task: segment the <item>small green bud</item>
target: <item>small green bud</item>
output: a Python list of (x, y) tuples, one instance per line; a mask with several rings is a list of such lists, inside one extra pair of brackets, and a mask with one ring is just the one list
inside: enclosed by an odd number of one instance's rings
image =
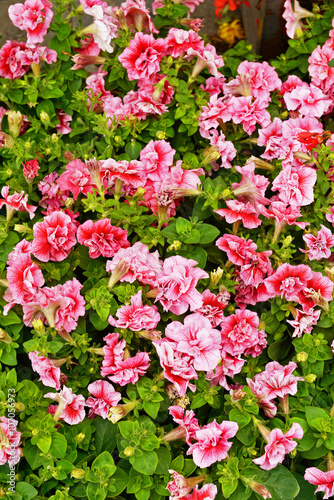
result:
[(84, 433), (80, 433), (76, 435), (74, 439), (75, 441), (75, 442), (79, 443), (83, 441), (85, 439), (86, 435)]
[(50, 123), (50, 119), (49, 115), (45, 111), (41, 111), (40, 115), (40, 119), (43, 124), (48, 125)]
[(134, 455), (134, 450), (135, 452), (134, 448), (129, 446), (124, 449), (124, 454), (126, 457), (130, 457)]
[(157, 131), (156, 134), (156, 136), (158, 140), (162, 140), (166, 139), (166, 135), (165, 132), (161, 131)]
[(297, 362), (306, 362), (308, 358), (308, 354), (307, 353), (302, 351), (302, 352), (297, 353), (296, 358), (297, 358)]
[(310, 384), (314, 382), (316, 379), (317, 378), (315, 374), (310, 374), (305, 377), (305, 382), (310, 383)]

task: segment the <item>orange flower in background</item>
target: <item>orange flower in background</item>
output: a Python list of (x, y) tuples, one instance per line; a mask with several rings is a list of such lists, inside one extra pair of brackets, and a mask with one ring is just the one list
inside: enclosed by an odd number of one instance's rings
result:
[(216, 8), (216, 12), (215, 13), (217, 17), (221, 17), (221, 14), (224, 8), (225, 9), (228, 5), (228, 10), (234, 11), (238, 8), (243, 4), (247, 5), (249, 7), (250, 5), (248, 1), (249, 0), (214, 0), (214, 4)]

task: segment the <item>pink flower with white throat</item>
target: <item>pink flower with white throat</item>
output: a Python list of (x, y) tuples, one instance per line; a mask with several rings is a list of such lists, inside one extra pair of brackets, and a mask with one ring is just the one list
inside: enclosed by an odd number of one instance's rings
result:
[(140, 160), (141, 160), (146, 178), (156, 181), (163, 181), (169, 171), (169, 167), (173, 166), (173, 159), (175, 154), (175, 150), (171, 148), (170, 144), (164, 140), (155, 141), (151, 140), (147, 145), (140, 153)]
[(265, 447), (265, 453), (266, 454), (252, 461), (265, 470), (270, 470), (276, 467), (278, 464), (283, 462), (285, 455), (295, 449), (298, 443), (293, 440), (297, 439), (300, 440), (303, 436), (303, 430), (299, 423), (293, 423), (291, 427), (284, 435), (281, 429), (275, 429), (271, 431), (267, 444)]
[(200, 279), (208, 278), (210, 276), (204, 271), (197, 267), (198, 262), (178, 255), (165, 259), (163, 266), (162, 273), (158, 280), (158, 294), (156, 300), (160, 301), (165, 311), (171, 311), (176, 314), (180, 315), (187, 311), (188, 307), (193, 311), (202, 305), (203, 301), (201, 295), (196, 289), (196, 285)]
[(305, 380), (301, 377), (297, 377), (292, 373), (297, 369), (297, 364), (291, 361), (288, 365), (282, 366), (278, 362), (274, 361), (267, 364), (265, 370), (254, 377), (254, 381), (261, 384), (270, 398), (278, 397), (283, 398), (287, 395), (295, 395), (297, 392), (297, 382)]
[(312, 276), (312, 270), (307, 266), (302, 264), (297, 266), (293, 266), (286, 263), (278, 267), (275, 272), (264, 281), (270, 297), (279, 296), (288, 300), (298, 301), (298, 293), (304, 289), (308, 281)]
[(8, 10), (9, 17), (17, 28), (27, 31), (27, 45), (32, 46), (38, 43), (42, 43), (49, 27), (53, 16), (52, 5), (48, 0), (26, 0), (25, 4), (18, 3), (10, 6)]
[(214, 212), (221, 216), (225, 218), (227, 223), (232, 224), (241, 221), (245, 228), (252, 229), (257, 227), (262, 224), (262, 220), (257, 217), (257, 212), (253, 205), (249, 202), (245, 203), (234, 199), (232, 200), (227, 200), (226, 204), (228, 208), (222, 209), (214, 210)]
[(73, 394), (72, 389), (65, 386), (63, 388), (59, 393), (48, 393), (43, 396), (54, 400), (59, 403), (54, 418), (55, 421), (59, 420), (59, 418), (63, 420), (67, 423), (71, 425), (75, 425), (83, 421), (85, 417), (85, 398), (81, 395), (77, 395)]
[(88, 414), (88, 418), (93, 418), (98, 415), (105, 419), (107, 418), (110, 407), (116, 406), (122, 397), (120, 393), (115, 390), (112, 384), (106, 381), (102, 380), (98, 380), (88, 386), (88, 390), (93, 396), (91, 396), (86, 400), (86, 404), (90, 409)]
[(165, 40), (161, 39), (155, 40), (153, 36), (144, 34), (140, 32), (135, 35), (134, 39), (130, 41), (130, 46), (125, 49), (119, 57), (119, 60), (123, 66), (123, 67), (127, 69), (129, 80), (133, 80), (146, 79), (160, 71), (160, 63), (165, 53)]
[(198, 467), (203, 468), (207, 467), (226, 458), (228, 452), (232, 445), (232, 443), (227, 440), (235, 436), (238, 430), (238, 424), (232, 421), (224, 421), (219, 425), (214, 418), (213, 422), (212, 422), (198, 430), (194, 433), (193, 438), (195, 441), (189, 448), (187, 455), (192, 454), (193, 461)]
[(31, 361), (33, 370), (40, 375), (40, 381), (46, 386), (52, 387), (59, 391), (61, 387), (60, 384), (60, 377), (61, 373), (60, 368), (52, 364), (48, 358), (42, 355), (37, 351), (29, 352), (28, 356)]
[[(8, 419), (3, 415), (0, 419), (0, 466), (4, 465), (8, 463), (10, 467), (14, 467), (19, 461), (21, 456), (19, 446), (21, 442), (21, 432), (17, 431), (18, 421), (12, 418)], [(10, 394), (8, 397), (11, 398)]]
[(314, 201), (314, 197), (313, 188), (317, 180), (317, 174), (315, 170), (309, 167), (301, 167), (297, 168), (289, 166), (285, 166), (281, 171), (277, 177), (274, 180), (272, 185), (274, 190), (279, 190), (279, 198), (285, 203), (297, 207), (309, 205)]
[(108, 320), (111, 325), (118, 328), (128, 328), (133, 331), (150, 330), (155, 329), (160, 320), (160, 315), (156, 306), (143, 305), (142, 300), (142, 289), (137, 294), (131, 297), (131, 305), (122, 306), (117, 310), (116, 315), (118, 319), (116, 320), (111, 316), (109, 316)]
[(320, 492), (325, 492), (324, 500), (330, 498), (334, 495), (334, 470), (330, 470), (326, 472), (324, 472), (314, 467), (305, 469), (304, 479), (310, 483), (310, 484), (318, 486), (315, 493)]
[(297, 29), (302, 29), (302, 25), (301, 20), (308, 17), (314, 17), (313, 13), (301, 7), (298, 0), (294, 0), (294, 11), (292, 8), (292, 4), (291, 0), (286, 0), (284, 4), (284, 12), (282, 17), (286, 20), (286, 31), (289, 38), (294, 38), (296, 33)]
[(323, 258), (328, 259), (331, 255), (330, 248), (334, 246), (334, 236), (328, 228), (321, 224), (321, 229), (315, 237), (313, 234), (304, 234), (303, 239), (307, 245), (307, 250), (300, 249), (302, 253), (307, 253), (309, 260), (319, 260)]
[(0, 199), (0, 210), (6, 204), (6, 213), (7, 221), (10, 221), (12, 217), (16, 211), (27, 212), (29, 213), (30, 219), (34, 218), (37, 207), (27, 204), (28, 200), (28, 195), (23, 191), (20, 193), (15, 192), (11, 195), (9, 195), (9, 186), (3, 186), (1, 190), (1, 194), (4, 199)]
[(258, 356), (266, 345), (266, 335), (264, 331), (258, 329), (259, 325), (259, 319), (256, 313), (246, 309), (244, 310), (236, 310), (235, 314), (225, 317), (220, 326), (221, 327), (222, 347), (224, 351), (233, 356), (238, 356), (242, 354), (249, 355), (251, 354), (254, 357)]

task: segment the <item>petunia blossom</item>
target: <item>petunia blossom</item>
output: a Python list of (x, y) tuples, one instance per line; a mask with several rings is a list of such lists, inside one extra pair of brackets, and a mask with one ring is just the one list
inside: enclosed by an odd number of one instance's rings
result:
[(42, 43), (53, 17), (52, 4), (47, 0), (26, 0), (24, 4), (18, 3), (10, 6), (8, 10), (8, 14), (14, 25), (21, 30), (27, 31), (27, 46), (33, 46), (37, 43)]
[(90, 408), (88, 415), (88, 418), (93, 418), (98, 415), (105, 419), (107, 418), (110, 407), (116, 406), (122, 397), (120, 393), (115, 390), (111, 383), (103, 380), (96, 380), (96, 381), (88, 385), (88, 390), (92, 395), (86, 401), (86, 406)]
[(40, 375), (40, 381), (46, 386), (52, 387), (59, 391), (61, 387), (60, 384), (60, 377), (61, 373), (60, 368), (52, 364), (48, 358), (42, 355), (37, 351), (35, 351), (28, 354), (30, 360), (32, 364), (32, 369)]
[(150, 330), (155, 329), (160, 320), (160, 315), (156, 306), (143, 305), (142, 300), (142, 289), (130, 298), (131, 305), (128, 304), (120, 307), (116, 312), (117, 320), (110, 316), (109, 316), (108, 320), (111, 325), (118, 328), (128, 328), (133, 331)]
[(44, 397), (52, 399), (58, 402), (59, 404), (56, 411), (56, 418), (60, 418), (70, 425), (75, 425), (83, 421), (85, 417), (85, 400), (83, 396), (79, 395), (73, 394), (72, 389), (67, 387), (64, 385), (62, 390), (58, 393), (48, 393), (44, 395)]
[(276, 361), (267, 363), (265, 370), (260, 373), (255, 375), (254, 380), (262, 385), (269, 397), (275, 397), (284, 398), (287, 394), (294, 395), (297, 393), (297, 382), (304, 380), (302, 377), (297, 377), (292, 373), (297, 369), (297, 364), (291, 361), (290, 361), (288, 365), (282, 366)]
[(307, 250), (300, 249), (302, 253), (307, 253), (309, 260), (319, 260), (323, 258), (327, 259), (331, 256), (331, 252), (330, 248), (334, 246), (334, 236), (328, 228), (321, 224), (321, 231), (320, 229), (315, 237), (312, 233), (302, 235), (303, 239), (307, 245)]
[(236, 222), (240, 220), (245, 228), (252, 229), (257, 227), (263, 223), (257, 216), (256, 210), (251, 203), (244, 203), (240, 201), (236, 200), (227, 200), (226, 204), (228, 208), (226, 209), (222, 209), (214, 210), (214, 212), (221, 216), (225, 218), (227, 223), (231, 224)]
[[(14, 467), (19, 461), (21, 456), (19, 446), (21, 442), (21, 432), (17, 431), (18, 421), (12, 418), (8, 419), (4, 416), (0, 416), (0, 434), (1, 438), (0, 440), (1, 444), (0, 451), (0, 466), (5, 465), (7, 462), (10, 468)], [(11, 393), (9, 393), (8, 398), (11, 399)]]
[(274, 180), (272, 185), (274, 190), (279, 190), (279, 197), (284, 203), (298, 207), (311, 204), (314, 200), (313, 188), (317, 180), (317, 174), (315, 170), (309, 167), (294, 168), (290, 166), (285, 166)]
[(72, 194), (74, 199), (77, 199), (80, 193), (87, 195), (87, 193), (92, 191), (95, 186), (93, 182), (89, 172), (85, 164), (77, 159), (72, 161), (66, 166), (66, 170), (60, 176), (56, 181), (62, 191), (70, 191)]
[(155, 39), (151, 34), (149, 35), (138, 32), (130, 43), (129, 47), (126, 48), (118, 58), (125, 69), (127, 69), (129, 80), (135, 80), (147, 78), (160, 71), (160, 63), (165, 53), (165, 40), (161, 39)]
[(87, 220), (77, 229), (77, 238), (79, 243), (89, 248), (89, 256), (94, 259), (95, 259), (102, 255), (104, 257), (112, 257), (122, 248), (127, 248), (131, 245), (127, 239), (127, 230), (124, 230), (119, 227), (112, 226), (109, 219), (102, 219), (95, 222), (91, 220)]
[(324, 500), (330, 498), (334, 495), (334, 470), (330, 470), (326, 472), (321, 471), (315, 467), (305, 469), (304, 479), (310, 483), (310, 484), (318, 486), (315, 493), (320, 492), (325, 492)]

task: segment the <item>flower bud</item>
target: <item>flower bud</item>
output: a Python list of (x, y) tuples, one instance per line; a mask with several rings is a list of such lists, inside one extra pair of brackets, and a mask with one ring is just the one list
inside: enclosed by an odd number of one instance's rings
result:
[(45, 334), (45, 327), (41, 319), (36, 319), (32, 321), (32, 325), (35, 331), (41, 336)]
[(254, 490), (254, 491), (260, 495), (265, 499), (269, 499), (273, 497), (272, 496), (268, 489), (264, 486), (252, 480), (250, 480), (248, 484), (248, 486)]
[(75, 479), (83, 479), (85, 477), (86, 473), (83, 469), (79, 469), (77, 468), (71, 471), (71, 477)]
[(296, 357), (297, 361), (297, 362), (301, 363), (299, 362), (306, 362), (308, 358), (308, 354), (307, 353), (302, 351), (302, 352), (297, 353)]
[(48, 113), (44, 112), (46, 111), (41, 111), (40, 116), (40, 118), (41, 122), (45, 125), (49, 125), (50, 121), (50, 117), (49, 117)]
[(182, 244), (179, 240), (174, 240), (173, 242), (168, 248), (169, 251), (177, 251), (181, 248)]
[(157, 131), (156, 134), (156, 136), (158, 140), (162, 140), (166, 139), (166, 133), (162, 131)]
[(317, 377), (316, 375), (311, 373), (312, 374), (307, 375), (305, 378), (305, 382), (310, 383), (310, 384), (314, 382), (315, 382), (315, 381)]
[(330, 267), (326, 267), (325, 269), (325, 272), (328, 278), (333, 282), (334, 282), (334, 266)]
[(210, 273), (210, 286), (214, 287), (218, 285), (223, 275), (224, 271), (222, 268), (218, 267), (218, 268)]
[(134, 455), (135, 449), (133, 447), (129, 446), (125, 448), (123, 452), (126, 457), (130, 457)]
[(1, 328), (0, 329), (0, 342), (7, 343), (5, 344), (10, 344), (12, 342), (12, 338), (10, 337), (6, 331)]
[(137, 401), (133, 401), (135, 402), (130, 402), (123, 405), (119, 405), (110, 408), (107, 418), (113, 423), (117, 423), (120, 420), (125, 416), (137, 406)]
[(26, 409), (26, 405), (22, 403), (19, 401), (17, 402), (16, 402), (14, 406), (15, 406), (15, 410), (18, 411), (24, 411)]
[(18, 137), (20, 130), (22, 124), (23, 118), (22, 114), (18, 111), (11, 111), (7, 113), (8, 121), (8, 125), (10, 134), (14, 137)]
[(83, 432), (79, 433), (75, 436), (74, 440), (76, 443), (80, 443), (84, 440), (86, 436)]
[(210, 146), (203, 151), (203, 164), (209, 164), (219, 159), (221, 156), (217, 147), (218, 146)]
[(4, 132), (0, 132), (0, 148), (6, 148), (10, 149), (13, 148), (15, 142), (13, 138), (8, 134)]
[(109, 290), (112, 289), (115, 284), (124, 276), (125, 276), (129, 269), (129, 264), (122, 260), (120, 260), (115, 267), (109, 279), (108, 284), (107, 286)]

